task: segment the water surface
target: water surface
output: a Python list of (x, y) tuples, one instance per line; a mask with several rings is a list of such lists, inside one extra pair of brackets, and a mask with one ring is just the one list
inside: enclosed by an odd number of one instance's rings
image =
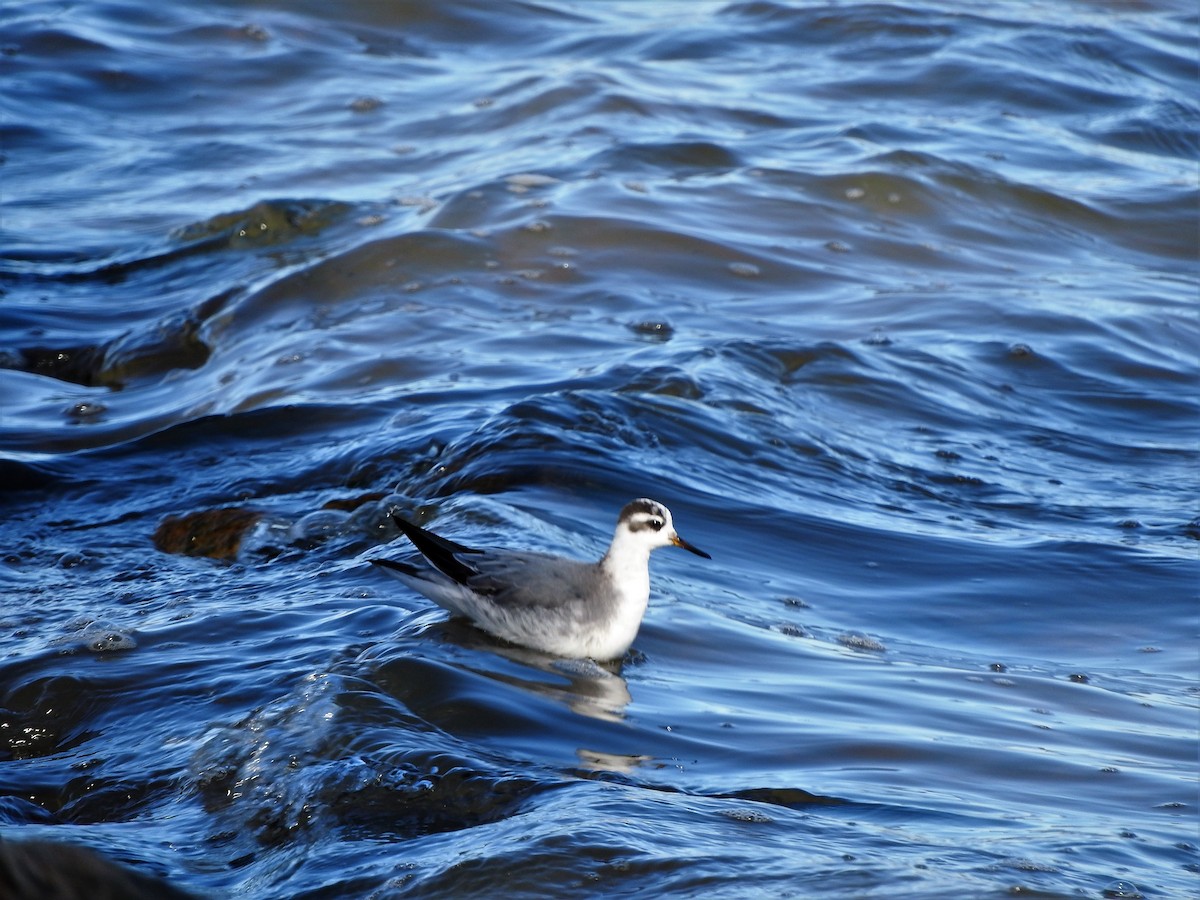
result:
[[(1200, 880), (1197, 821), (1200, 330), (1197, 300), (1196, 12), (1186, 3), (802, 4), (767, 2), (200, 4), (25, 2), (0, 11), (4, 67), (0, 309), (0, 820), (3, 835), (82, 843), (206, 897), (556, 896), (1186, 897)], [(406, 552), (386, 516), (393, 508), (467, 544), (507, 544), (597, 558), (625, 501), (644, 494), (668, 503), (682, 532), (715, 559), (656, 553), (651, 607), (631, 655), (609, 667), (557, 660), (495, 642), (375, 572), (366, 559)]]

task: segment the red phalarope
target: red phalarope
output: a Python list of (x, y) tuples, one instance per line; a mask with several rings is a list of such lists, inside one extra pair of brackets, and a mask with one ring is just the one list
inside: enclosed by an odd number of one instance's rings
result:
[(670, 511), (660, 503), (642, 497), (622, 508), (610, 548), (598, 562), (588, 563), (542, 553), (465, 547), (392, 515), (394, 521), (430, 565), (423, 566), (377, 558), (369, 561), (452, 613), (471, 620), (484, 631), (507, 641), (558, 656), (607, 660), (623, 656), (637, 634), (649, 600), (649, 555), (655, 548), (673, 545), (710, 560), (711, 556), (686, 541), (675, 531)]

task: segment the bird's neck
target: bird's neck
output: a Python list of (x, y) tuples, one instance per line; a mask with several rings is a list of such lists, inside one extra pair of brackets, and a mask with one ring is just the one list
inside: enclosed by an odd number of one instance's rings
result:
[(649, 596), (649, 574), (648, 567), (650, 551), (643, 543), (627, 540), (628, 536), (618, 532), (605, 556), (600, 560), (600, 565), (626, 597), (644, 600)]

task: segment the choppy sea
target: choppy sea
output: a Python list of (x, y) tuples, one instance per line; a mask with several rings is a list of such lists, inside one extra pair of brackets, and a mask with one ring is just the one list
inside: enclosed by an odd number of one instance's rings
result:
[[(1200, 342), (1197, 9), (1186, 2), (811, 3), (755, 0), (231, 2), (10, 0), (0, 17), (0, 839), (68, 842), (212, 898), (593, 897), (1002, 898), (1187, 898), (1200, 894)], [(408, 552), (386, 515), (393, 509), (458, 541), (599, 557), (625, 501), (642, 495), (667, 503), (683, 536), (713, 555), (655, 554), (650, 608), (630, 655), (607, 668), (508, 647), (456, 620), (365, 562)]]

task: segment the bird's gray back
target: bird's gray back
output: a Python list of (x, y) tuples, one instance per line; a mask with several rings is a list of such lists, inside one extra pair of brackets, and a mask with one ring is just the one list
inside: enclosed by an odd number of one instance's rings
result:
[(603, 614), (614, 602), (599, 564), (581, 562), (544, 554), (527, 552), (486, 551), (470, 561), (480, 574), (468, 579), (467, 584), (470, 588), (489, 595), (500, 606), (514, 608), (577, 606), (595, 614)]

